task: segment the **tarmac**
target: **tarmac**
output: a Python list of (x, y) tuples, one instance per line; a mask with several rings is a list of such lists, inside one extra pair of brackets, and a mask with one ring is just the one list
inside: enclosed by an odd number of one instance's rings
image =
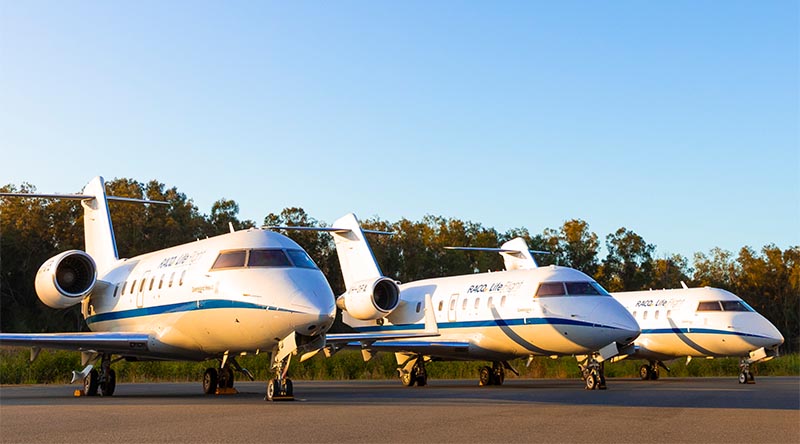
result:
[(608, 379), (608, 390), (585, 391), (581, 380), (507, 379), (503, 386), (478, 387), (476, 380), (429, 380), (429, 386), (405, 388), (397, 381), (294, 381), (295, 401), (286, 402), (265, 402), (265, 382), (237, 382), (238, 395), (203, 395), (200, 383), (118, 384), (114, 397), (73, 397), (77, 385), (29, 385), (0, 387), (0, 442), (5, 443), (168, 443), (172, 442), (365, 443), (517, 443), (618, 443), (623, 442), (674, 443), (679, 442), (724, 443), (800, 443), (800, 377), (760, 377), (755, 384), (739, 385), (735, 378), (663, 378), (659, 380)]

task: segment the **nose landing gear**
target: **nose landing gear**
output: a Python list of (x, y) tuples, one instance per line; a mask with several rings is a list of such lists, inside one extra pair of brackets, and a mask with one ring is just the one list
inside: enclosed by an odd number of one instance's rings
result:
[(739, 365), (740, 369), (740, 373), (737, 381), (741, 384), (755, 384), (754, 376), (750, 369), (750, 360), (746, 358), (741, 358)]
[(665, 369), (668, 373), (671, 370), (661, 361), (655, 361), (651, 360), (648, 364), (642, 365), (640, 368), (639, 375), (642, 380), (659, 380), (660, 374), (659, 367)]
[(604, 362), (598, 361), (595, 356), (590, 356), (578, 364), (581, 371), (582, 378), (585, 383), (585, 389), (590, 390), (594, 390), (596, 389), (603, 390), (607, 389), (604, 371)]

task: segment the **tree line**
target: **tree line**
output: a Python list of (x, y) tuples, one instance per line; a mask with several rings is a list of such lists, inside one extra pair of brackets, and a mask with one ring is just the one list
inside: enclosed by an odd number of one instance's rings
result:
[[(364, 228), (396, 233), (391, 236), (370, 236), (369, 240), (384, 274), (403, 282), (434, 277), (503, 270), (501, 255), (483, 252), (446, 250), (445, 246), (497, 247), (514, 237), (524, 237), (531, 249), (548, 251), (552, 254), (536, 256), (540, 265), (556, 264), (575, 268), (593, 277), (610, 292), (681, 287), (681, 280), (690, 286), (711, 286), (726, 289), (736, 294), (773, 322), (786, 339), (783, 352), (800, 351), (800, 245), (783, 250), (771, 244), (757, 250), (745, 245), (737, 254), (717, 248), (707, 253), (698, 252), (690, 259), (680, 255), (658, 257), (656, 247), (631, 230), (623, 227), (604, 237), (605, 255), (601, 257), (601, 239), (583, 219), (566, 220), (560, 228), (546, 228), (540, 233), (531, 233), (525, 226), (501, 232), (477, 222), (427, 215), (417, 222), (405, 218), (392, 222), (375, 217), (361, 221)], [(86, 329), (78, 306), (63, 310), (52, 310), (38, 301), (33, 285), (36, 271), (45, 260), (62, 251), (83, 248), (83, 211), (76, 201), (22, 198), (1, 198), (0, 203), (0, 331), (41, 332)], [(238, 219), (239, 206), (234, 200), (224, 198), (213, 203), (210, 214), (203, 214), (186, 195), (155, 180), (144, 183), (122, 177), (105, 183), (108, 195), (168, 201), (170, 205), (139, 205), (111, 201), (109, 205), (120, 257), (128, 257), (227, 232), (231, 223), (238, 230), (256, 226), (255, 221)], [(345, 290), (332, 238), (326, 232), (293, 232), (287, 234), (307, 251), (327, 277), (335, 293), (340, 295)], [(325, 222), (313, 218), (301, 208), (286, 208), (278, 213), (268, 213), (261, 223), (267, 226), (327, 226)], [(9, 185), (0, 188), (0, 192), (36, 192), (31, 184)]]

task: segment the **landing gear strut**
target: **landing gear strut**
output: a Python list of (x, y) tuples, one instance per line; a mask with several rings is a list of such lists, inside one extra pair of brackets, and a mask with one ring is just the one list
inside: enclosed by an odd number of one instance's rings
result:
[(740, 373), (738, 378), (739, 384), (755, 384), (754, 376), (750, 369), (750, 361), (746, 358), (741, 358), (739, 365), (740, 369)]
[(578, 364), (587, 390), (593, 390), (597, 389), (602, 390), (606, 390), (606, 382), (604, 372), (604, 362), (598, 362), (594, 356), (590, 356), (581, 363)]
[(409, 387), (416, 385), (421, 387), (427, 385), (427, 373), (425, 365), (425, 357), (421, 355), (413, 355), (400, 365), (398, 367), (398, 375), (403, 385)]

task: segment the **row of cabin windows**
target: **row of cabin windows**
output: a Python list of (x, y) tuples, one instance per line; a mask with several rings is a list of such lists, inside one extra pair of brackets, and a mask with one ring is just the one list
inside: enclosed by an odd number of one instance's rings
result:
[[(119, 295), (124, 295), (127, 288), (129, 289), (129, 294), (133, 294), (136, 290), (138, 280), (134, 279), (129, 288), (127, 286), (128, 282), (124, 281), (121, 288), (117, 287)], [(187, 270), (183, 270), (179, 276), (178, 285), (182, 287)], [(168, 283), (168, 288), (171, 288), (175, 279), (176, 272), (171, 272)], [(143, 291), (146, 283), (147, 283), (147, 278), (140, 280), (138, 290), (139, 292)], [(157, 276), (152, 276), (149, 280), (148, 291), (152, 291), (154, 287), (155, 277)], [(162, 289), (166, 275), (167, 274), (162, 274), (159, 281), (157, 289)], [(118, 295), (115, 291), (115, 297)]]
[[(660, 310), (656, 310), (654, 313), (653, 319), (657, 320), (658, 318), (659, 320)], [(648, 316), (648, 311), (644, 311), (642, 314), (642, 320), (647, 320)], [(671, 310), (667, 310), (666, 315), (667, 319), (671, 317)], [(635, 319), (639, 319), (637, 317), (637, 311), (633, 311), (632, 314)]]
[(211, 268), (212, 270), (238, 268), (253, 267), (292, 267), (314, 269), (318, 268), (313, 261), (303, 250), (295, 249), (242, 249), (236, 250), (221, 251)]
[[(473, 309), (479, 309), (481, 302), (481, 298), (474, 298)], [(456, 297), (450, 300), (449, 311), (455, 310), (456, 306)], [(486, 303), (486, 307), (490, 308), (494, 307), (493, 297), (489, 297)], [(468, 298), (463, 298), (461, 306), (462, 310), (466, 310), (468, 306)], [(505, 307), (507, 297), (502, 295), (500, 302), (500, 307)], [(439, 301), (438, 307), (438, 311), (442, 311), (444, 307), (444, 301)]]
[(564, 296), (610, 296), (610, 294), (601, 286), (595, 282), (542, 282), (535, 293), (535, 297)]

